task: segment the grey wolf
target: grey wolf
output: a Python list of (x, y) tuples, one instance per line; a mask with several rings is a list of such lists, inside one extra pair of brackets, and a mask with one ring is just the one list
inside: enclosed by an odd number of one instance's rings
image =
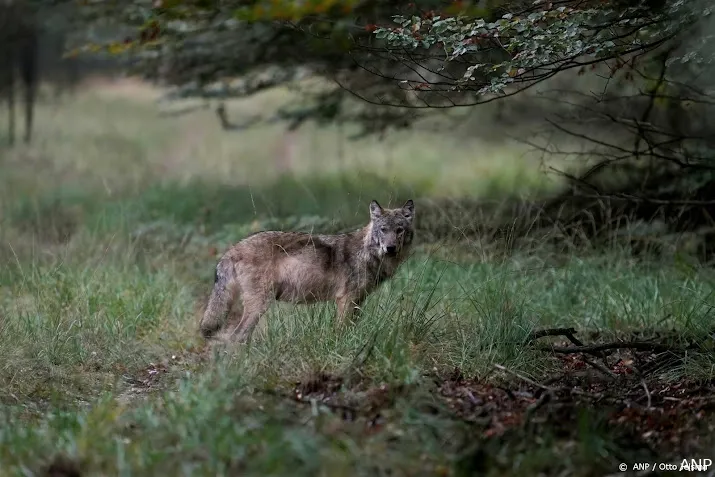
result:
[[(247, 341), (261, 317), (267, 311), (273, 300), (302, 304), (335, 300), (337, 307), (337, 326), (341, 325), (359, 315), (361, 305), (369, 294), (395, 274), (399, 266), (408, 256), (413, 240), (414, 203), (410, 199), (400, 208), (384, 209), (374, 200), (369, 204), (370, 221), (367, 225), (351, 233), (332, 235), (317, 235), (293, 232), (265, 231), (248, 236), (230, 248), (219, 261), (216, 269), (213, 289), (200, 324), (201, 333), (205, 338), (218, 337), (223, 340)], [(241, 320), (226, 327), (225, 321), (239, 294), (242, 302)]]

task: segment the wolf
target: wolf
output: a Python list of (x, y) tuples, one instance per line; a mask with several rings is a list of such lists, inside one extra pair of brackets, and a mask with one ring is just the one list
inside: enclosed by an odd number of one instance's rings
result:
[[(384, 282), (394, 276), (398, 268), (408, 257), (414, 237), (414, 222), (415, 209), (413, 201), (409, 200), (400, 208), (384, 209), (375, 199), (369, 204), (370, 222), (365, 226), (350, 233), (334, 235), (316, 235), (294, 232), (264, 231), (248, 236), (230, 248), (222, 257), (216, 266), (214, 285), (200, 324), (201, 334), (206, 338), (218, 338), (224, 341), (247, 342), (260, 319), (274, 300), (299, 304), (306, 304), (335, 300), (337, 307), (336, 325), (341, 326), (359, 316), (362, 304), (368, 295)], [(239, 294), (242, 302), (241, 320), (226, 327), (225, 321)]]

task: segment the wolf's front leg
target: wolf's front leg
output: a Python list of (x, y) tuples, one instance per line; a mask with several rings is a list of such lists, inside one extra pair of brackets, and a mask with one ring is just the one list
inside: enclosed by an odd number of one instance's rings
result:
[(270, 294), (265, 293), (257, 293), (249, 295), (243, 300), (243, 312), (241, 320), (235, 328), (228, 333), (239, 343), (244, 343), (248, 341), (260, 319), (267, 311), (271, 303), (271, 299)]
[(337, 311), (336, 328), (341, 329), (349, 323), (354, 323), (360, 316), (362, 311), (361, 306), (363, 300), (353, 295), (342, 295), (336, 299)]

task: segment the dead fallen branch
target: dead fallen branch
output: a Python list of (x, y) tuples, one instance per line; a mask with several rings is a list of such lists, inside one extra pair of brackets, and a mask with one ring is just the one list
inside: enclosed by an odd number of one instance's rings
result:
[(544, 346), (537, 348), (543, 351), (565, 354), (582, 353), (594, 353), (619, 349), (628, 349), (642, 351), (665, 352), (671, 352), (675, 353), (684, 351), (683, 349), (671, 347), (659, 343), (639, 341), (631, 341), (629, 342), (614, 342), (595, 345), (589, 345), (568, 347), (548, 346)]
[[(527, 338), (527, 343), (529, 343), (544, 337), (550, 337), (561, 336), (566, 338), (573, 344), (578, 347), (583, 348), (584, 344), (574, 335), (578, 332), (573, 328), (552, 328), (533, 331)], [(608, 364), (605, 353), (602, 351), (585, 351), (585, 352), (597, 358), (601, 359), (604, 363)], [(603, 372), (605, 370), (607, 374), (609, 373), (606, 368), (603, 367), (599, 364), (584, 358), (584, 361), (591, 366)]]
[(565, 337), (575, 345), (578, 346), (583, 346), (583, 343), (578, 340), (574, 335), (578, 332), (573, 328), (552, 328), (550, 329), (544, 329), (535, 331), (529, 334), (526, 340), (527, 343), (529, 343), (545, 337), (550, 337), (561, 336)]
[(583, 353), (595, 355), (599, 357), (603, 357), (603, 352), (619, 349), (628, 349), (640, 351), (665, 352), (669, 352), (676, 353), (685, 351), (685, 349), (671, 346), (652, 341), (621, 341), (599, 344), (586, 345), (579, 341), (574, 335), (578, 332), (573, 328), (554, 328), (538, 330), (533, 332), (527, 337), (526, 342), (528, 344), (542, 338), (559, 336), (567, 338), (574, 346), (569, 347), (555, 346), (542, 346), (538, 347), (539, 350), (556, 353), (565, 354)]

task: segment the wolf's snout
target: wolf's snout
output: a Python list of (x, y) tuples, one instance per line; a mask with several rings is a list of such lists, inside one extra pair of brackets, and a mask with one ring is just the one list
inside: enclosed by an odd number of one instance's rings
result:
[(393, 256), (397, 254), (397, 247), (393, 245), (389, 245), (391, 246), (386, 246), (386, 251), (387, 255)]

